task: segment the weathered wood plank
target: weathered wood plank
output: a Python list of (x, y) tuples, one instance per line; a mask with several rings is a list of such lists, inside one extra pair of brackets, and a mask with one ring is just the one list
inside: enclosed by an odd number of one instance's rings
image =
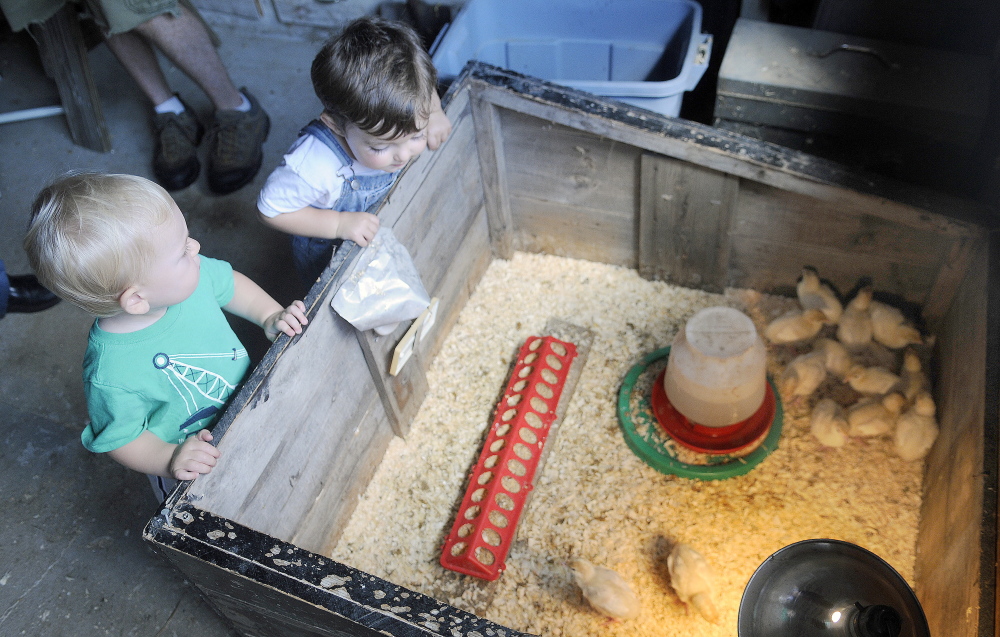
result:
[(510, 208), (506, 161), (498, 110), (492, 105), (477, 98), (473, 103), (473, 110), (476, 129), (476, 137), (475, 142), (482, 180), (493, 253), (499, 258), (511, 259), (514, 249), (512, 244), (514, 225)]
[[(194, 499), (205, 497), (200, 507), (287, 541), (291, 538), (328, 480), (333, 462), (353, 463), (367, 455), (368, 446), (385, 447), (385, 415), (375, 408), (376, 392), (371, 377), (366, 374), (343, 374), (344, 369), (366, 370), (366, 364), (352, 327), (325, 304), (311, 318), (307, 328), (276, 362), (250, 405), (241, 411), (218, 444), (222, 456), (213, 472), (194, 481), (189, 495)], [(342, 477), (349, 481), (332, 487), (341, 492), (349, 492), (356, 477), (349, 474)]]
[(155, 516), (144, 530), (144, 538), (196, 585), (202, 594), (246, 637), (341, 637), (350, 636), (453, 637), (457, 634), (527, 636), (359, 570), (173, 500), (168, 513)]
[(739, 190), (738, 178), (661, 156), (645, 154), (641, 158), (641, 172), (639, 226), (639, 272), (642, 277), (665, 280), (680, 285), (720, 292), (728, 285), (729, 227)]
[[(916, 556), (916, 591), (929, 621), (932, 634), (977, 636), (982, 603), (979, 582), (983, 522), (995, 530), (995, 504), (989, 508), (994, 518), (984, 520), (984, 496), (987, 477), (993, 485), (991, 491), (995, 494), (996, 475), (994, 466), (984, 467), (984, 423), (987, 316), (988, 271), (984, 268), (970, 268), (961, 284), (953, 305), (942, 323), (937, 346), (939, 369), (936, 379), (936, 395), (941, 432), (926, 461), (926, 474)], [(983, 263), (987, 256), (982, 245), (976, 254), (976, 262)], [(990, 608), (987, 623), (992, 626), (992, 612)], [(995, 422), (990, 437), (996, 438)]]
[[(964, 235), (970, 231), (970, 223), (995, 226), (983, 206), (873, 175), (860, 175), (837, 164), (796, 151), (686, 120), (659, 117), (647, 111), (482, 64), (476, 64), (472, 70), (481, 72), (489, 81), (473, 80), (476, 93), (497, 106), (583, 131), (644, 150), (673, 157), (789, 191), (833, 202), (868, 202), (879, 215), (898, 223)], [(934, 212), (944, 217), (921, 215), (922, 211)]]
[[(467, 160), (474, 151), (475, 131), (466, 92), (450, 102), (447, 111), (453, 123), (453, 131), (447, 142), (434, 153), (430, 162), (416, 163), (408, 169), (378, 212), (383, 224), (391, 221), (394, 234), (410, 253), (424, 285), (431, 297), (438, 296), (443, 304), (451, 303), (453, 291), (440, 289), (440, 283), (453, 265), (453, 259), (477, 218), (469, 213), (482, 207), (483, 193), (477, 165)], [(382, 337), (371, 332), (359, 333), (358, 338), (370, 372), (396, 435), (404, 437), (427, 391), (426, 364), (418, 354), (394, 377), (388, 373), (393, 351), (401, 336), (413, 322), (403, 323), (392, 335)], [(477, 248), (488, 252), (488, 245)]]
[(110, 135), (104, 117), (99, 95), (91, 71), (75, 5), (68, 3), (43, 23), (31, 25), (29, 29), (37, 42), (46, 73), (55, 81), (66, 116), (69, 129), (74, 143), (99, 152), (108, 152), (112, 148)]
[(521, 196), (511, 196), (512, 213), (517, 220), (516, 241), (519, 250), (583, 259), (626, 267), (635, 267), (637, 255), (635, 243), (636, 231), (636, 219), (634, 213), (615, 215), (606, 210), (596, 210), (584, 206), (570, 207), (565, 204)]
[(637, 189), (639, 181), (638, 149), (582, 131), (504, 109), (499, 112), (504, 134), (504, 150), (508, 174), (507, 182), (512, 196), (528, 197), (562, 204), (570, 208), (581, 206), (596, 210), (607, 210), (611, 214), (633, 216), (637, 209)]
[(313, 502), (295, 528), (290, 541), (303, 549), (324, 555), (329, 555), (350, 519), (360, 498), (381, 462), (387, 446), (394, 436), (386, 414), (374, 396), (368, 396), (369, 410), (359, 418), (352, 433), (359, 443), (352, 446), (353, 455), (339, 454), (329, 458), (329, 466), (325, 475), (320, 476), (320, 487)]

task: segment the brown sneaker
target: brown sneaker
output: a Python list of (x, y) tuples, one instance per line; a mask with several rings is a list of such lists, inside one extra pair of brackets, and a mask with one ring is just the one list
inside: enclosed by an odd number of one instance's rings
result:
[(253, 180), (262, 165), (262, 146), (269, 132), (269, 118), (256, 99), (243, 87), (241, 91), (251, 103), (251, 110), (245, 113), (233, 110), (221, 110), (216, 112), (214, 125), (211, 131), (211, 144), (208, 168), (208, 186), (215, 194), (227, 194), (235, 191)]
[(200, 165), (197, 155), (197, 147), (201, 139), (204, 129), (195, 116), (191, 108), (185, 104), (185, 111), (180, 114), (169, 113), (163, 114), (155, 114), (154, 123), (156, 138), (153, 162), (153, 171), (158, 182), (167, 190), (177, 190), (187, 187), (197, 179), (200, 169)]

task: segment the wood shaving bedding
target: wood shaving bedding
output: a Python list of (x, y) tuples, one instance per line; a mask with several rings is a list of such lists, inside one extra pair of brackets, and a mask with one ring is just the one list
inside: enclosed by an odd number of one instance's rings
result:
[[(664, 475), (649, 467), (626, 447), (617, 420), (617, 396), (622, 378), (643, 355), (667, 345), (689, 317), (702, 308), (725, 304), (748, 313), (759, 329), (793, 304), (794, 300), (738, 289), (719, 295), (641, 279), (634, 270), (561, 257), (516, 253), (510, 262), (494, 259), (428, 371), (429, 392), (406, 439), (394, 439), (330, 557), (512, 628), (537, 635), (662, 637), (735, 636), (738, 606), (748, 578), (769, 555), (790, 543), (814, 537), (850, 541), (875, 552), (893, 566), (912, 586), (923, 463), (905, 463), (893, 453), (891, 439), (852, 440), (843, 449), (823, 449), (809, 433), (808, 404), (787, 409), (779, 448), (747, 475), (719, 481), (700, 481)], [(502, 577), (492, 585), (444, 570), (437, 559), (491, 420), (492, 412), (520, 345), (555, 316), (594, 331), (593, 348), (519, 528)], [(617, 570), (640, 596), (644, 612), (633, 621), (609, 623), (589, 607), (574, 584), (567, 562), (577, 556)], [(714, 566), (721, 625), (711, 625), (694, 612), (688, 612), (671, 589), (665, 561), (672, 544), (679, 541), (693, 545)], [(791, 353), (779, 352), (769, 361), (769, 373), (776, 375)]]

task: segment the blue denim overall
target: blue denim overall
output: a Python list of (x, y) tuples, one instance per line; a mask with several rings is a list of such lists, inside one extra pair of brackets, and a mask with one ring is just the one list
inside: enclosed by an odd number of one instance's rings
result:
[[(345, 166), (350, 166), (352, 176), (344, 181), (339, 198), (335, 201), (331, 209), (350, 212), (371, 211), (377, 207), (398, 176), (399, 172), (362, 176), (353, 176), (353, 160), (339, 143), (330, 129), (319, 120), (314, 120), (300, 131), (300, 135), (311, 134), (330, 148)], [(292, 235), (292, 252), (294, 265), (307, 285), (311, 286), (329, 264), (335, 248), (342, 243), (343, 239), (324, 239)]]

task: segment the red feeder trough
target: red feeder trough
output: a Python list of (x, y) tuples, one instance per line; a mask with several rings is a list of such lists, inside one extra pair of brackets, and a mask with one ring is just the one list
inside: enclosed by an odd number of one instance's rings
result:
[(488, 580), (496, 580), (502, 572), (527, 497), (532, 489), (536, 470), (558, 406), (577, 349), (573, 344), (547, 336), (528, 338), (520, 351), (505, 392), (496, 408), (492, 425), (479, 458), (471, 474), (468, 486), (452, 528), (443, 547), (440, 562), (444, 568)]

